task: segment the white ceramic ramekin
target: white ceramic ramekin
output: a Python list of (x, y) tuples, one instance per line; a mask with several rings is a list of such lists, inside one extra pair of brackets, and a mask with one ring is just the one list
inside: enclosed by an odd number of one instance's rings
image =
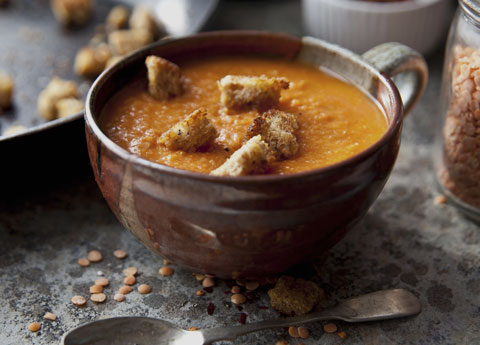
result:
[(432, 53), (444, 40), (456, 6), (454, 0), (410, 0), (384, 3), (372, 1), (352, 0), (302, 0), (302, 10), (305, 29), (307, 34), (338, 44), (360, 54), (381, 43), (395, 41), (410, 46), (424, 55)]

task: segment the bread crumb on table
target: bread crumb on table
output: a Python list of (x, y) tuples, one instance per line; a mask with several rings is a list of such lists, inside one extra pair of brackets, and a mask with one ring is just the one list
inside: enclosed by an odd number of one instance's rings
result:
[(81, 26), (86, 24), (90, 18), (94, 8), (94, 0), (51, 0), (51, 7), (57, 21), (64, 25), (74, 25)]
[(288, 315), (303, 315), (311, 311), (315, 305), (319, 303), (324, 297), (324, 291), (313, 282), (288, 276), (282, 276), (277, 282), (274, 288), (268, 291), (270, 302), (273, 308), (282, 313)]
[(88, 78), (96, 78), (105, 68), (107, 63), (111, 57), (110, 49), (107, 44), (103, 43), (95, 46), (86, 46), (82, 48), (77, 52), (74, 63), (74, 71), (77, 75)]
[(126, 55), (136, 50), (153, 42), (153, 37), (151, 33), (145, 30), (139, 29), (133, 29), (131, 30), (116, 30), (112, 32), (108, 36), (108, 43), (111, 52), (113, 56), (120, 55)]
[(1, 72), (0, 73), (0, 114), (2, 111), (2, 109), (7, 109), (11, 107), (12, 103), (14, 86), (14, 82), (12, 78), (6, 74)]
[(160, 37), (162, 31), (163, 31), (160, 25), (156, 20), (150, 11), (147, 7), (140, 5), (136, 5), (129, 19), (129, 25), (131, 29), (137, 29), (144, 30), (150, 33), (155, 40)]
[(129, 11), (126, 7), (121, 5), (117, 5), (112, 8), (106, 18), (106, 22), (107, 30), (116, 30), (124, 28), (127, 24), (129, 19), (129, 15), (130, 15)]
[(67, 98), (79, 98), (78, 87), (74, 81), (64, 80), (58, 77), (54, 77), (43, 91), (41, 91), (38, 97), (37, 104), (37, 108), (39, 113), (47, 120), (52, 120), (56, 118), (58, 114), (57, 104), (59, 100)]
[(224, 107), (235, 110), (241, 110), (247, 108), (269, 108), (277, 105), (281, 95), (281, 90), (288, 89), (290, 82), (285, 78), (260, 76), (256, 77), (249, 76), (227, 75), (217, 82), (221, 95), (220, 101)]

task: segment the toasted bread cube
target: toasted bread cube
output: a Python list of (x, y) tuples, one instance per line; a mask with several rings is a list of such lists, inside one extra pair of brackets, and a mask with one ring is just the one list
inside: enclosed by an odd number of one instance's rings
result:
[(186, 117), (186, 119), (178, 123), (162, 135), (158, 140), (158, 144), (161, 144), (172, 150), (182, 150), (188, 152), (194, 152), (201, 148), (206, 146), (216, 138), (218, 133), (207, 117), (207, 110), (203, 108), (199, 108)]
[(13, 82), (12, 78), (7, 75), (0, 72), (0, 110), (9, 108), (12, 104), (12, 98), (14, 86), (14, 82)]
[(159, 24), (156, 20), (152, 15), (150, 11), (147, 7), (140, 5), (135, 6), (131, 16), (130, 15), (129, 23), (130, 29), (134, 29), (145, 30), (151, 33), (154, 39), (158, 38), (162, 30), (161, 29)]
[(170, 97), (179, 95), (182, 90), (180, 78), (181, 74), (179, 66), (167, 60), (160, 57), (151, 55), (147, 57), (145, 61), (148, 71), (149, 93), (157, 99), (162, 100)]
[(221, 103), (229, 109), (240, 110), (247, 108), (257, 108), (262, 109), (278, 105), (281, 94), (281, 90), (289, 88), (289, 81), (285, 78), (278, 78), (274, 77), (270, 78), (263, 75), (258, 77), (243, 76), (227, 75), (217, 82), (219, 88), (221, 92)]
[(43, 91), (40, 92), (37, 102), (37, 109), (40, 114), (47, 120), (54, 120), (57, 116), (57, 110), (56, 105), (59, 100), (66, 98), (78, 98), (78, 90), (77, 85), (74, 81), (63, 80), (57, 77), (54, 77)]
[(293, 114), (273, 109), (263, 113), (261, 116), (254, 119), (254, 120), (248, 129), (245, 140), (247, 140), (255, 136), (260, 135), (264, 141), (268, 144), (270, 152), (276, 160), (289, 158), (295, 155), (299, 146), (294, 132), (298, 129), (297, 117)]
[(260, 135), (257, 135), (246, 142), (236, 151), (219, 167), (211, 172), (209, 174), (216, 176), (241, 176), (261, 172), (263, 171), (267, 163), (268, 145), (262, 140)]
[(57, 117), (60, 118), (67, 117), (74, 114), (81, 112), (84, 110), (84, 102), (76, 98), (69, 97), (71, 98), (68, 98), (61, 99), (56, 103), (56, 107)]
[(80, 49), (77, 53), (75, 58), (74, 67), (74, 71), (77, 75), (89, 78), (95, 78), (105, 69), (107, 61), (109, 60), (111, 56), (109, 48), (106, 44), (101, 44), (97, 46), (87, 46)]
[(76, 25), (80, 26), (86, 24), (90, 18), (93, 8), (94, 4), (94, 0), (51, 0), (51, 7), (54, 14), (57, 20), (64, 25)]
[(13, 135), (18, 134), (27, 130), (27, 127), (26, 127), (22, 125), (12, 125), (3, 131), (2, 136), (9, 136)]
[(112, 8), (107, 16), (106, 21), (106, 25), (108, 30), (118, 30), (123, 28), (127, 25), (129, 18), (129, 11), (126, 7), (121, 5), (117, 5)]
[(113, 55), (125, 55), (140, 48), (149, 44), (153, 41), (153, 37), (151, 33), (145, 30), (137, 30), (116, 30), (112, 32), (108, 35), (108, 42), (110, 50)]

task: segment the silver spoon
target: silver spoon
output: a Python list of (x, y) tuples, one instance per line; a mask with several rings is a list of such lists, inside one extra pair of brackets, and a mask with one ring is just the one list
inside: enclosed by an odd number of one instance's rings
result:
[(283, 327), (330, 319), (337, 319), (349, 322), (359, 322), (398, 318), (417, 314), (422, 310), (418, 299), (411, 293), (402, 289), (391, 289), (371, 293), (342, 301), (335, 306), (331, 308), (301, 316), (265, 321), (238, 326), (213, 328), (194, 331), (185, 331), (168, 322), (162, 320), (144, 317), (120, 317), (105, 319), (84, 324), (66, 333), (62, 339), (62, 345), (176, 345), (205, 345), (216, 341), (225, 340), (234, 341), (238, 336), (268, 328)]

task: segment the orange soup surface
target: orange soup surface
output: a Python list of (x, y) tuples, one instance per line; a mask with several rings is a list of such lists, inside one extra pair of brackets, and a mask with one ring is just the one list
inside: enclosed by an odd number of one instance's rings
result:
[[(180, 64), (184, 91), (182, 95), (163, 101), (155, 100), (148, 92), (145, 69), (145, 79), (134, 81), (125, 86), (110, 99), (104, 108), (100, 120), (101, 129), (118, 145), (149, 160), (165, 165), (181, 169), (204, 173), (208, 173), (222, 165), (229, 156), (241, 146), (248, 127), (259, 114), (256, 110), (237, 112), (226, 111), (220, 103), (220, 93), (216, 82), (227, 75), (286, 77), (290, 82), (290, 89), (282, 91), (278, 109), (295, 114), (300, 128), (295, 132), (299, 146), (298, 152), (293, 158), (273, 163), (268, 173), (287, 174), (320, 168), (346, 159), (366, 149), (378, 140), (386, 131), (387, 121), (379, 106), (358, 88), (315, 67), (295, 62), (258, 57), (217, 57)], [(172, 151), (156, 142), (159, 136), (200, 106), (207, 109), (209, 118), (219, 133), (215, 143), (206, 150), (199, 152)]]

